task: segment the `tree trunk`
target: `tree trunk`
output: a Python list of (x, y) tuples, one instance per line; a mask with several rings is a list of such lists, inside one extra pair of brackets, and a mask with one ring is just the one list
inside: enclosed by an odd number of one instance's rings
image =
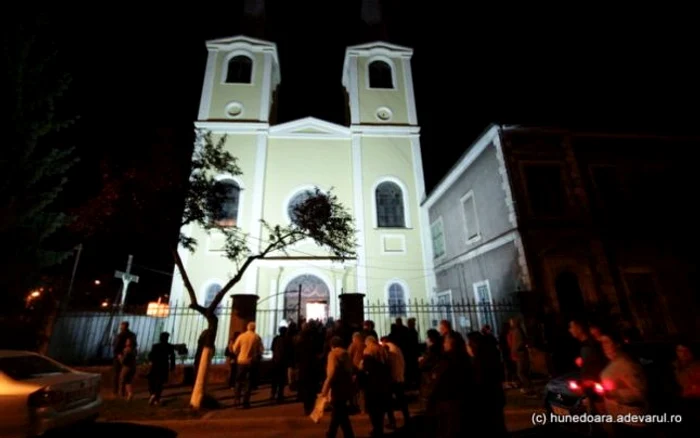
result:
[(212, 318), (207, 317), (208, 323), (208, 332), (205, 343), (199, 362), (196, 378), (191, 397), (190, 404), (191, 408), (198, 411), (202, 406), (202, 402), (206, 394), (208, 375), (215, 350), (215, 342), (218, 325), (218, 321), (215, 316)]

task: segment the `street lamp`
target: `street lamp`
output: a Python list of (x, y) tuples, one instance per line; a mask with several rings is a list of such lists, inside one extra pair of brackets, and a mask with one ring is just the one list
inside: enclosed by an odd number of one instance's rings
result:
[(30, 296), (32, 297), (30, 298), (38, 298), (40, 296), (40, 292), (36, 290), (32, 292), (31, 292)]
[(98, 279), (96, 280), (94, 280), (94, 285), (97, 286), (101, 285), (101, 281)]

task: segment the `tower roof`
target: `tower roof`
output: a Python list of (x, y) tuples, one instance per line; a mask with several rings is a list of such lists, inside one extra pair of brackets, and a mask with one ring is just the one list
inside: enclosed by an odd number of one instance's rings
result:
[(252, 53), (271, 53), (273, 60), (273, 82), (277, 85), (280, 81), (280, 69), (277, 48), (275, 43), (242, 35), (234, 36), (210, 40), (206, 41), (206, 46), (209, 51), (232, 51), (238, 49), (246, 50)]
[(349, 77), (349, 65), (348, 61), (351, 56), (385, 56), (389, 58), (411, 58), (413, 54), (413, 49), (381, 41), (376, 41), (347, 47), (343, 64), (342, 81), (343, 85), (347, 88)]

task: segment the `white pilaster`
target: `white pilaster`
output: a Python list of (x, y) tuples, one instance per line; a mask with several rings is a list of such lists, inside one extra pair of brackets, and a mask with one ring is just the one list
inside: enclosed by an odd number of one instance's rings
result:
[[(260, 133), (257, 135), (256, 156), (254, 175), (254, 182), (251, 188), (253, 197), (251, 215), (251, 222), (249, 226), (249, 234), (248, 243), (252, 253), (259, 253), (262, 244), (261, 240), (262, 236), (262, 225), (260, 221), (263, 215), (264, 188), (266, 169), (267, 145), (267, 133)], [(258, 287), (257, 280), (257, 275), (253, 276), (249, 276), (246, 280), (246, 293), (254, 293)]]
[(366, 220), (364, 210), (364, 198), (362, 166), (361, 136), (353, 134), (352, 140), (353, 190), (353, 194), (355, 221), (357, 240), (358, 245), (356, 251), (357, 261), (356, 278), (357, 292), (367, 294), (366, 268), (365, 251), (365, 239), (364, 230)]
[(404, 57), (402, 61), (404, 81), (405, 94), (407, 109), (408, 121), (409, 125), (418, 125), (417, 117), (415, 99), (410, 58)]
[(349, 78), (350, 78), (348, 86), (349, 92), (349, 99), (351, 119), (351, 124), (360, 124), (359, 97), (359, 89), (358, 66), (358, 57), (351, 55), (349, 65)]
[[(341, 293), (343, 288), (343, 278), (335, 278), (335, 292), (331, 293), (328, 311), (330, 316), (336, 319), (340, 318), (338, 307), (338, 297)], [(336, 274), (342, 276), (341, 271)]]
[(261, 89), (259, 120), (266, 123), (269, 119), (271, 99), (271, 90), (272, 68), (272, 53), (264, 53), (264, 60), (263, 77)]
[(209, 49), (205, 72), (205, 77), (202, 92), (198, 117), (199, 120), (207, 120), (209, 117), (211, 106), (211, 100), (216, 69), (216, 62), (218, 54), (218, 50), (213, 49)]
[(414, 172), (414, 182), (416, 189), (416, 199), (423, 260), (424, 268), (428, 275), (425, 276), (426, 298), (430, 299), (436, 286), (434, 271), (432, 248), (432, 238), (430, 232), (428, 208), (421, 205), (426, 198), (421, 149), (419, 135), (411, 136), (411, 147)]

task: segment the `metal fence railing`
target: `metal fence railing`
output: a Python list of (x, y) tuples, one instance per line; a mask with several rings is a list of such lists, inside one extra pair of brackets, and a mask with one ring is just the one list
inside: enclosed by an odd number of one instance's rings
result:
[[(111, 359), (113, 340), (120, 323), (126, 320), (137, 337), (139, 355), (143, 360), (153, 344), (158, 342), (160, 333), (166, 331), (170, 333), (170, 341), (174, 344), (184, 344), (187, 348), (187, 353), (180, 356), (180, 361), (188, 362), (193, 360), (200, 335), (207, 326), (206, 318), (186, 305), (174, 303), (148, 315), (146, 306), (128, 307), (120, 311), (106, 309), (82, 311), (68, 310), (58, 317), (53, 331), (48, 355), (64, 363), (72, 365), (82, 365)], [(408, 318), (415, 318), (421, 341), (425, 338), (426, 330), (436, 327), (441, 320), (451, 321), (454, 329), (465, 335), (470, 331), (477, 330), (485, 324), (490, 324), (496, 333), (508, 318), (519, 313), (518, 305), (511, 301), (502, 301), (494, 303), (477, 303), (470, 301), (448, 303), (433, 301), (414, 300), (405, 302), (366, 302), (364, 309), (365, 319), (374, 321), (376, 330), (380, 336), (388, 334), (397, 317), (402, 317), (405, 323)], [(257, 333), (261, 336), (265, 348), (269, 350), (272, 340), (280, 326), (298, 318), (298, 311), (294, 308), (279, 308), (260, 306), (256, 313)], [(231, 307), (222, 307), (218, 313), (219, 326), (215, 342), (215, 361), (223, 360), (228, 341), (231, 316)]]
[(405, 326), (408, 318), (416, 318), (416, 328), (419, 333), (420, 340), (424, 341), (427, 330), (438, 327), (440, 321), (447, 320), (452, 324), (453, 329), (466, 336), (470, 331), (478, 331), (486, 324), (490, 325), (495, 333), (499, 332), (503, 323), (507, 322), (510, 317), (516, 316), (520, 313), (520, 309), (515, 300), (506, 299), (502, 301), (481, 303), (469, 300), (447, 303), (436, 300), (410, 300), (406, 302), (370, 302), (364, 306), (365, 318), (374, 322), (377, 333), (381, 336), (390, 332), (391, 326), (396, 320), (396, 318), (401, 317)]

